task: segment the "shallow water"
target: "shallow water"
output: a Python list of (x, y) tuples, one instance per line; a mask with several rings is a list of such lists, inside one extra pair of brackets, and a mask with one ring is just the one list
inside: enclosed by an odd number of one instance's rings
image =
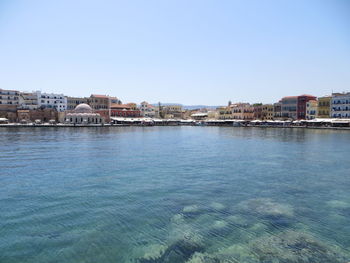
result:
[(0, 262), (164, 262), (284, 262), (350, 262), (350, 132), (321, 130), (214, 127), (106, 127), (102, 128), (56, 128), (0, 129)]

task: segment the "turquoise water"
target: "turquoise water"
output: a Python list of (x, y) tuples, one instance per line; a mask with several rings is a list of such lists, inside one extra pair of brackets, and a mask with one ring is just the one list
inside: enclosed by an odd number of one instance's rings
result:
[(142, 263), (163, 262), (241, 262), (256, 263), (325, 262), (350, 262), (350, 132), (321, 130), (214, 127), (108, 127), (102, 128), (68, 128), (0, 129), (0, 262), (40, 263), (45, 262), (138, 262)]

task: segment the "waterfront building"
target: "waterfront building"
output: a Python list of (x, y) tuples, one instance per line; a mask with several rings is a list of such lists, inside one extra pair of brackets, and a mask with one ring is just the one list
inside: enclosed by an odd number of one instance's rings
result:
[(74, 110), (79, 104), (89, 104), (89, 98), (83, 97), (72, 97), (68, 96), (67, 99), (67, 110), (70, 111)]
[(204, 120), (208, 118), (208, 113), (206, 112), (198, 112), (191, 114), (191, 118), (195, 120)]
[(232, 119), (232, 110), (231, 105), (227, 106), (217, 108), (217, 113), (218, 119), (222, 120), (231, 119)]
[(255, 103), (257, 104), (253, 104), (254, 117), (253, 118), (257, 120), (262, 119), (262, 103)]
[(92, 108), (87, 104), (83, 103), (84, 104), (80, 104), (71, 112), (66, 114), (66, 123), (73, 124), (81, 124), (85, 125), (92, 124), (104, 124), (104, 120), (99, 113), (94, 113)]
[(304, 95), (306, 94), (298, 96), (297, 111), (297, 119), (306, 119), (306, 106), (307, 102), (311, 101), (312, 100), (317, 100), (317, 97), (310, 95)]
[(281, 100), (281, 117), (284, 119), (297, 119), (297, 111), (298, 97), (296, 96), (289, 96), (287, 97), (283, 97)]
[(315, 119), (317, 116), (318, 103), (317, 100), (311, 100), (306, 103), (306, 119), (308, 120)]
[(271, 104), (266, 104), (262, 105), (261, 119), (264, 120), (273, 120), (274, 118), (274, 106)]
[(298, 96), (290, 96), (282, 98), (281, 102), (282, 106), (281, 113), (282, 111), (282, 118), (285, 119), (305, 119), (306, 117), (306, 103), (311, 100), (316, 100), (316, 97), (311, 95), (302, 95)]
[(236, 104), (231, 104), (230, 106), (232, 110), (232, 119), (239, 120), (253, 120), (254, 118), (254, 106), (253, 106), (248, 103), (238, 103)]
[(317, 117), (320, 118), (327, 118), (331, 117), (331, 101), (332, 97), (330, 96), (323, 96), (318, 98), (318, 108)]
[(10, 90), (0, 89), (0, 110), (3, 111), (16, 111), (17, 107), (19, 106), (19, 102), (20, 92), (15, 90)]
[(152, 105), (145, 101), (144, 101), (142, 102), (141, 102), (140, 106), (141, 116), (147, 117), (154, 118), (156, 117), (156, 113), (155, 106)]
[(9, 120), (7, 121), (13, 122), (17, 120), (17, 114), (16, 112), (19, 105), (19, 91), (14, 90), (10, 90), (0, 89), (0, 118), (4, 118)]
[(110, 109), (111, 117), (129, 117), (136, 118), (141, 116), (141, 111), (134, 106), (137, 104), (131, 103), (127, 104), (112, 104)]
[(331, 116), (334, 118), (349, 118), (350, 116), (350, 92), (346, 92), (348, 93), (334, 93), (332, 94), (331, 105)]
[(37, 91), (36, 94), (37, 94), (38, 102), (38, 106), (42, 108), (46, 108), (58, 110), (56, 111), (61, 112), (67, 110), (67, 99), (63, 94), (47, 93), (42, 93), (41, 91)]
[(273, 117), (276, 121), (277, 120), (282, 118), (282, 105), (281, 101), (278, 102), (273, 104)]
[(110, 115), (111, 117), (110, 111), (111, 103), (110, 96), (105, 95), (101, 95), (93, 94), (89, 97), (88, 103), (94, 111), (96, 113), (100, 114), (103, 119), (107, 122), (110, 122)]
[(182, 105), (179, 105), (175, 104), (173, 105), (168, 105), (162, 106), (162, 114), (164, 118), (168, 119), (175, 118), (179, 118), (179, 119), (183, 118), (183, 109)]
[(27, 110), (33, 110), (38, 109), (39, 106), (37, 93), (35, 92), (20, 92), (19, 100), (19, 104), (18, 108), (20, 109)]

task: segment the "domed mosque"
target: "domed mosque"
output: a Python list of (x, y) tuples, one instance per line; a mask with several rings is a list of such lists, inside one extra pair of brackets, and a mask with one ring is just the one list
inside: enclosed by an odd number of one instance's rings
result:
[(94, 113), (92, 108), (87, 104), (86, 103), (82, 103), (82, 104), (77, 105), (73, 111), (67, 114), (66, 115), (66, 123), (73, 124), (85, 124), (83, 125), (90, 124), (102, 124), (104, 123), (104, 119), (98, 113)]

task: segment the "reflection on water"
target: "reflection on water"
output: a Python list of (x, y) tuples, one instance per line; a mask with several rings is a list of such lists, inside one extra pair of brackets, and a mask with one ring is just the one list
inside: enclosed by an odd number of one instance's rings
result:
[(350, 262), (350, 172), (349, 151), (350, 133), (346, 131), (212, 127), (139, 127), (109, 128), (94, 128), (0, 129), (0, 165), (1, 169), (0, 262), (194, 262), (282, 262)]

